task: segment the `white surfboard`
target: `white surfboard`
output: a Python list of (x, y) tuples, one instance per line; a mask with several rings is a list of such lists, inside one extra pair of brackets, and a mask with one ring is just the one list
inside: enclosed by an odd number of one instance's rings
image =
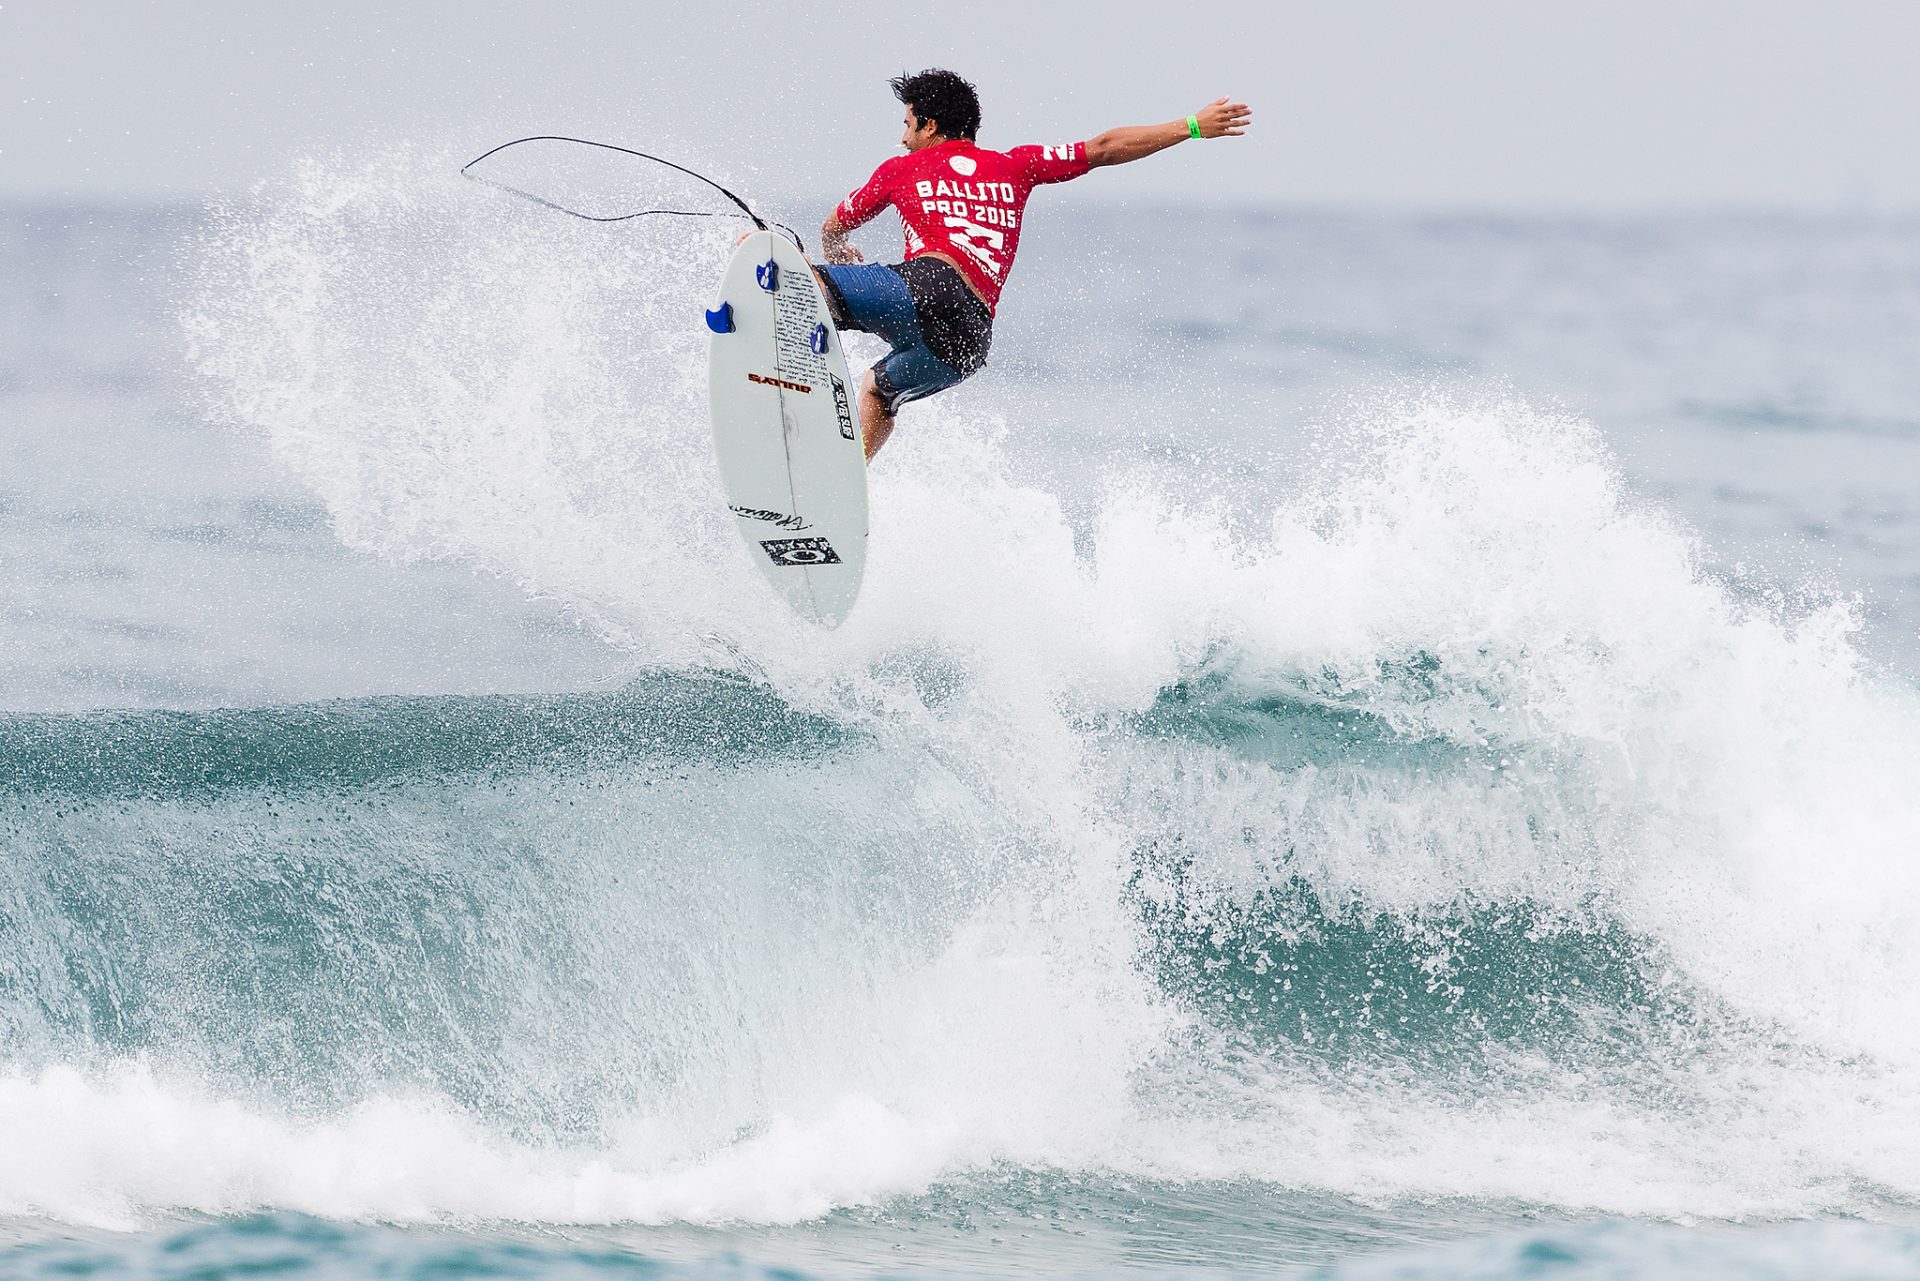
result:
[(707, 318), (710, 331), (710, 407), (715, 446), (725, 497), (752, 558), (798, 614), (828, 627), (837, 626), (855, 604), (864, 568), (869, 516), (865, 457), (852, 382), (841, 343), (815, 276), (794, 243), (779, 234), (759, 230), (740, 243), (723, 277), (718, 300)]

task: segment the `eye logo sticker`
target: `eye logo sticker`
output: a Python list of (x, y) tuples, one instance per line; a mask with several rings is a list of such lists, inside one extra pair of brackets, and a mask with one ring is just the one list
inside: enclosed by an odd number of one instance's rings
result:
[(971, 177), (977, 171), (977, 162), (971, 158), (964, 156), (957, 155), (950, 158), (949, 165), (956, 172), (964, 177)]
[(803, 538), (762, 540), (760, 544), (767, 552), (774, 563), (779, 566), (804, 567), (837, 564), (843, 563), (826, 538)]

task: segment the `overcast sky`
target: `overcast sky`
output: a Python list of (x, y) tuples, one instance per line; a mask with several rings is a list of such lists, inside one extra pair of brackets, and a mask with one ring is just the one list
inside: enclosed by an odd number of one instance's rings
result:
[(1466, 0), (1049, 3), (901, 0), (894, 3), (554, 0), (540, 4), (390, 0), (0, 0), (0, 198), (186, 196), (239, 190), (283, 176), (298, 154), (410, 144), (462, 158), (526, 132), (578, 133), (635, 146), (655, 143), (696, 164), (714, 163), (763, 201), (849, 189), (896, 146), (899, 113), (883, 82), (898, 70), (946, 65), (974, 79), (984, 95), (986, 146), (1070, 140), (1116, 124), (1168, 120), (1224, 93), (1255, 105), (1255, 131), (1244, 140), (1191, 146), (1100, 178), (1107, 196), (1438, 208), (1601, 210), (1724, 207), (1920, 210), (1920, 0)]

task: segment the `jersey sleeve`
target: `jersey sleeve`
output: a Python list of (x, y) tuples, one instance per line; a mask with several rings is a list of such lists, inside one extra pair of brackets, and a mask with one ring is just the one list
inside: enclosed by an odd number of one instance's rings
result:
[(1082, 176), (1091, 171), (1086, 152), (1087, 144), (1083, 141), (1061, 145), (1026, 145), (1013, 148), (1007, 154), (1024, 180), (1034, 186), (1067, 181)]
[(863, 186), (849, 195), (835, 208), (834, 215), (843, 229), (852, 230), (866, 223), (892, 203), (893, 180), (897, 171), (899, 158), (895, 157), (882, 163)]

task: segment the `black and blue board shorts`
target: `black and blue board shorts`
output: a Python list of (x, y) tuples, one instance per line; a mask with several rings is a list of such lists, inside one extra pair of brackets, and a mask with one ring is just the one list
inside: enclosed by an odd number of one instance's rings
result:
[(840, 327), (873, 333), (890, 343), (893, 351), (873, 366), (876, 390), (890, 415), (903, 405), (956, 385), (983, 367), (991, 343), (992, 313), (950, 263), (924, 256), (898, 265), (860, 263), (817, 267)]

